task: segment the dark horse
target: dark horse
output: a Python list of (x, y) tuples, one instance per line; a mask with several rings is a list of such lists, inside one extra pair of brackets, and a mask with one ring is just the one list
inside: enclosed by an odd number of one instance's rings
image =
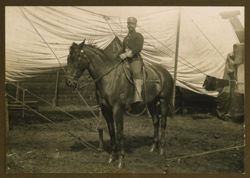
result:
[[(87, 69), (90, 75), (95, 82), (96, 88), (97, 100), (101, 108), (102, 113), (106, 121), (108, 127), (112, 152), (110, 156), (109, 163), (118, 158), (119, 162), (118, 167), (120, 168), (124, 166), (124, 158), (125, 152), (124, 148), (123, 119), (124, 112), (128, 103), (131, 103), (131, 98), (133, 98), (134, 92), (134, 86), (128, 78), (129, 78), (124, 64), (119, 57), (116, 59), (112, 59), (108, 58), (104, 51), (97, 48), (91, 45), (87, 45), (83, 42), (79, 44), (73, 43), (70, 49), (67, 61), (67, 85), (75, 87), (78, 79), (79, 79), (85, 69)], [(153, 119), (154, 131), (154, 141), (150, 151), (152, 152), (158, 147), (161, 155), (165, 153), (165, 141), (166, 119), (171, 111), (171, 102), (173, 86), (173, 80), (169, 72), (160, 65), (146, 66), (146, 80), (144, 89), (144, 100)], [(159, 128), (161, 125), (161, 133), (159, 133)]]

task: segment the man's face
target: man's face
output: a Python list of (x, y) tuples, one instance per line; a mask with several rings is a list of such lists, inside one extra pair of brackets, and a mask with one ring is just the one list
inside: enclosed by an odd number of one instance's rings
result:
[(135, 31), (136, 25), (136, 23), (134, 23), (128, 22), (127, 25), (129, 31)]

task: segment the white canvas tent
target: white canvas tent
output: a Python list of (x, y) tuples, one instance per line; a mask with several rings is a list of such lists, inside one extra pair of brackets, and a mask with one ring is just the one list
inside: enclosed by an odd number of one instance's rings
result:
[[(127, 33), (126, 22), (127, 16), (135, 16), (138, 20), (138, 24), (137, 31), (142, 33), (145, 39), (142, 55), (146, 63), (159, 63), (163, 65), (173, 74), (174, 70), (174, 60), (178, 12), (180, 8), (174, 7), (71, 7), (6, 7), (6, 81), (18, 81), (52, 69), (61, 65), (65, 66), (69, 47), (73, 42), (81, 42), (85, 37), (88, 44), (91, 43), (102, 49), (108, 46), (117, 35), (122, 40)], [(204, 93), (209, 95), (216, 96), (217, 92), (209, 92), (202, 88), (206, 75), (210, 75), (219, 78), (223, 77), (224, 70), (227, 54), (233, 50), (233, 44), (239, 42), (233, 29), (228, 21), (219, 17), (219, 12), (230, 8), (228, 7), (183, 7), (182, 10), (180, 34), (178, 66), (177, 75), (177, 85), (199, 93)], [(241, 20), (243, 21), (244, 13), (243, 8), (237, 7), (231, 7), (241, 11)], [(56, 58), (55, 54), (59, 58), (59, 62)]]

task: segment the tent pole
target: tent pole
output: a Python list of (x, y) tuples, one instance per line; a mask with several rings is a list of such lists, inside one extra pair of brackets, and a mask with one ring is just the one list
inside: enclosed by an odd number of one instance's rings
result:
[(176, 41), (176, 46), (175, 59), (174, 74), (174, 78), (173, 93), (172, 102), (174, 110), (175, 112), (175, 102), (176, 86), (177, 71), (178, 61), (179, 45), (179, 40), (180, 30), (181, 14), (181, 9), (179, 9), (178, 18), (177, 26)]
[(6, 127), (6, 131), (5, 135), (6, 133), (6, 138), (8, 138), (9, 134), (9, 128), (10, 130), (9, 121), (9, 116), (8, 101), (7, 95), (5, 92), (5, 117)]
[(19, 89), (20, 83), (18, 82), (16, 82), (16, 96), (15, 101), (17, 102), (19, 99), (20, 95), (19, 91), (21, 90)]
[(53, 101), (52, 103), (54, 107), (58, 105), (58, 88), (59, 76), (60, 72), (58, 69), (56, 73), (56, 78), (55, 91)]

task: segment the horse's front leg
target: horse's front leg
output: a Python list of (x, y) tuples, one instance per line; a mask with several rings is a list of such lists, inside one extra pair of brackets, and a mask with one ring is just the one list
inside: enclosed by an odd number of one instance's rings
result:
[(119, 154), (119, 159), (118, 168), (123, 168), (125, 166), (124, 159), (125, 154), (124, 145), (124, 133), (123, 124), (124, 124), (123, 120), (124, 106), (120, 104), (118, 104), (113, 107), (113, 118), (115, 121), (116, 127), (117, 145), (118, 150)]
[(158, 148), (159, 144), (159, 120), (160, 120), (158, 115), (156, 106), (156, 102), (154, 101), (155, 102), (148, 103), (148, 108), (151, 115), (152, 116), (152, 120), (154, 128), (154, 136), (153, 143), (151, 147), (150, 152), (153, 152)]
[(156, 114), (152, 116), (153, 123), (154, 127), (154, 138), (153, 145), (151, 147), (150, 152), (154, 152), (159, 146), (159, 119), (160, 121), (158, 114), (157, 116), (157, 112)]
[(110, 163), (114, 161), (116, 158), (116, 138), (114, 124), (112, 109), (103, 105), (101, 105), (101, 108), (102, 114), (104, 117), (106, 121), (108, 128), (110, 137), (111, 153), (110, 157), (108, 162)]

